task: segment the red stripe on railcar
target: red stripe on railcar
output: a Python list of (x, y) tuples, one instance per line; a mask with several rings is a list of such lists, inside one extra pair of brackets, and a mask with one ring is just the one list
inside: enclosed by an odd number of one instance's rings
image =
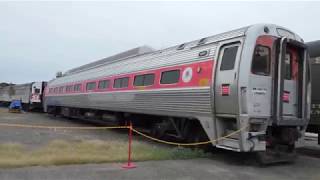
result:
[[(48, 95), (72, 94), (92, 92), (107, 92), (135, 90), (145, 90), (175, 88), (199, 87), (204, 86), (209, 86), (212, 81), (212, 77), (214, 62), (211, 58), (210, 60), (205, 61), (188, 64), (176, 66), (166, 67), (157, 69), (141, 71), (133, 73), (114, 76), (103, 77), (98, 79), (86, 80), (75, 82), (70, 83), (66, 83), (62, 85), (49, 87), (47, 90), (48, 92), (50, 88), (54, 88), (64, 86), (64, 87), (72, 85), (73, 86), (77, 84), (81, 84), (81, 90), (76, 92), (74, 91), (66, 92), (66, 87), (62, 93), (51, 93), (47, 92)], [(173, 84), (160, 84), (161, 73), (167, 71), (171, 70), (180, 70), (180, 74), (179, 81)], [(151, 74), (149, 73), (155, 74), (154, 84), (149, 86), (133, 86), (133, 81), (135, 76), (140, 75), (147, 74)], [(128, 87), (124, 88), (113, 88), (114, 80), (123, 77), (129, 77), (129, 83)], [(105, 89), (98, 89), (98, 83), (103, 80), (110, 80), (109, 88)], [(192, 76), (190, 80), (183, 80), (183, 72), (187, 70), (187, 68), (189, 72), (192, 72)], [(90, 82), (96, 82), (96, 88), (87, 92), (86, 88), (86, 84)]]

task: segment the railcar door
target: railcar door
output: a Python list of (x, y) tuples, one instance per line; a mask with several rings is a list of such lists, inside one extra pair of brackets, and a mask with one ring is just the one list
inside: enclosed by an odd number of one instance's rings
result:
[(241, 107), (242, 113), (246, 114), (249, 110), (250, 115), (254, 117), (270, 118), (272, 109), (271, 111), (272, 105), (271, 107), (272, 99), (271, 101), (272, 93), (272, 72), (274, 69), (272, 66), (274, 61), (274, 57), (272, 52), (275, 51), (274, 43), (276, 40), (276, 38), (269, 36), (261, 36), (257, 38), (253, 53), (251, 65), (249, 79), (250, 77), (249, 83), (249, 87), (247, 91), (246, 87), (241, 88), (241, 98), (245, 97), (245, 93), (249, 93), (250, 97), (247, 101), (249, 106), (247, 111), (246, 107), (247, 105), (244, 101)]
[(307, 75), (309, 70), (308, 65), (306, 51), (306, 47), (302, 43), (286, 38), (282, 38), (278, 43), (278, 56), (276, 64), (276, 70), (274, 83), (275, 91), (275, 104), (276, 110), (274, 111), (276, 119), (274, 118), (276, 125), (303, 125), (305, 122), (307, 108), (306, 110), (307, 90), (307, 86), (310, 77)]
[(42, 82), (35, 82), (32, 84), (31, 93), (30, 102), (33, 103), (37, 103), (41, 102), (42, 85)]
[(233, 115), (237, 114), (238, 110), (237, 90), (238, 82), (237, 83), (238, 75), (238, 68), (240, 56), (240, 48), (241, 50), (240, 41), (235, 43), (222, 45), (220, 49), (219, 54), (218, 60), (215, 72), (215, 86), (214, 90), (215, 98), (215, 113), (218, 115)]

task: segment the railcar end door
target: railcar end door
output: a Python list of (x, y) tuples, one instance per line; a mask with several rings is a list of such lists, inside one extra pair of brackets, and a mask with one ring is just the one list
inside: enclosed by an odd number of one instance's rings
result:
[(220, 50), (217, 64), (215, 72), (215, 82), (214, 93), (215, 101), (214, 99), (215, 105), (215, 113), (218, 115), (234, 115), (238, 113), (238, 102), (237, 98), (238, 90), (237, 85), (238, 87), (238, 69), (240, 57), (240, 41), (235, 43), (229, 43), (221, 46)]
[(307, 87), (309, 80), (309, 75), (308, 77), (309, 70), (307, 62), (306, 48), (304, 44), (291, 39), (282, 38), (279, 44), (279, 55), (277, 65), (277, 75), (275, 79), (275, 86), (277, 90), (275, 94), (276, 108), (277, 106), (276, 113), (275, 123), (279, 125), (304, 125), (306, 118), (306, 107), (307, 91)]

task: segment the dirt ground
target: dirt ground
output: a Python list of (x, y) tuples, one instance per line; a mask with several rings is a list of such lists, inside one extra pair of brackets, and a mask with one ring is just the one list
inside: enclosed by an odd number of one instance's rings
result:
[[(295, 163), (291, 164), (281, 164), (265, 167), (259, 167), (255, 163), (251, 163), (253, 159), (247, 160), (243, 154), (235, 153), (227, 151), (214, 151), (211, 158), (202, 159), (180, 160), (153, 161), (141, 162), (136, 163), (138, 167), (130, 170), (123, 170), (120, 163), (78, 165), (37, 167), (30, 167), (11, 169), (0, 169), (0, 179), (40, 179), (75, 179), (79, 180), (90, 179), (186, 179), (239, 179), (243, 180), (252, 179), (291, 179), (289, 180), (298, 179), (320, 179), (320, 148), (315, 137), (306, 137), (306, 147), (298, 149), (299, 156)], [(99, 139), (100, 140), (127, 140), (127, 130), (63, 130), (31, 129), (21, 129), (5, 127), (0, 127), (0, 143), (21, 143), (32, 149), (45, 144), (49, 141), (59, 139), (74, 141)], [(57, 117), (53, 117), (43, 113), (23, 113), (19, 114), (7, 113), (7, 109), (0, 108), (0, 123), (14, 123), (33, 124), (51, 126), (93, 126), (93, 124)], [(144, 140), (140, 137), (134, 136), (139, 139)], [(154, 146), (159, 146), (155, 142)]]

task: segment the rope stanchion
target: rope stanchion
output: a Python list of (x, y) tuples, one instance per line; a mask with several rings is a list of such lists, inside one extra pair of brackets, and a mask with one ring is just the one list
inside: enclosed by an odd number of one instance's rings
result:
[(136, 165), (132, 162), (131, 161), (132, 145), (132, 130), (133, 130), (132, 126), (132, 122), (130, 121), (129, 129), (128, 134), (128, 160), (126, 164), (122, 166), (122, 168), (127, 169), (137, 168), (136, 167)]

